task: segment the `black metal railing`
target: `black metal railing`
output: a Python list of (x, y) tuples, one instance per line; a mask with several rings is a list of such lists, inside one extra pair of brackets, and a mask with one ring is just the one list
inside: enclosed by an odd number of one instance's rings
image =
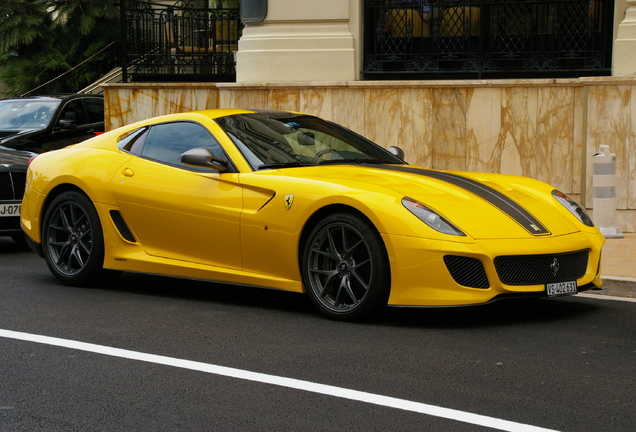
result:
[(549, 78), (606, 75), (611, 74), (611, 52), (613, 28), (613, 0), (429, 0), (365, 0), (364, 11), (365, 36), (363, 74), (368, 79), (511, 78)]
[(146, 82), (234, 82), (236, 77), (234, 53), (237, 49), (241, 28), (239, 8), (215, 7), (207, 7), (207, 1), (181, 0), (171, 5), (137, 0), (122, 0), (122, 38), (125, 42), (122, 51), (123, 65), (123, 81)]

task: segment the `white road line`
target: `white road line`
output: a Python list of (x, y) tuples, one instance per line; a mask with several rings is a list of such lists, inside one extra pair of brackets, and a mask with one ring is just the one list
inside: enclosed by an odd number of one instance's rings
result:
[(552, 430), (490, 417), (407, 400), (306, 381), (247, 371), (239, 369), (163, 356), (144, 353), (94, 344), (58, 338), (0, 329), (0, 337), (32, 342), (101, 354), (105, 355), (186, 369), (279, 386), (321, 394), (414, 412), (487, 427), (503, 431), (520, 432), (547, 432)]

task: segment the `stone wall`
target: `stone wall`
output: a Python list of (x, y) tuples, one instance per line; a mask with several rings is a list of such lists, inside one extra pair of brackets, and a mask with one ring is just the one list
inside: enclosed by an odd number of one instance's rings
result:
[(579, 200), (588, 208), (592, 208), (592, 156), (604, 143), (617, 155), (617, 227), (624, 232), (636, 232), (636, 78), (604, 77), (573, 79), (477, 81), (420, 81), (380, 82), (358, 81), (331, 83), (274, 83), (266, 84), (230, 83), (208, 84), (105, 84), (108, 129), (160, 114), (212, 108), (255, 108), (292, 110), (318, 115), (344, 125), (385, 147), (396, 145), (404, 150), (408, 162), (436, 169), (481, 171), (523, 175), (546, 181)]

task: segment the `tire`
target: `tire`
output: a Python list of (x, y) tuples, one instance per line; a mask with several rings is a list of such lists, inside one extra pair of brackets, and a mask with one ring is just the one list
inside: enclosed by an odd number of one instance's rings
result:
[(322, 313), (332, 319), (353, 322), (367, 319), (378, 314), (386, 307), (390, 291), (390, 270), (388, 258), (382, 239), (373, 225), (364, 218), (348, 213), (336, 213), (327, 217), (313, 228), (305, 244), (301, 263), (303, 280), (306, 290), (312, 301)]
[(67, 285), (76, 286), (89, 286), (102, 282), (110, 276), (108, 271), (103, 269), (104, 253), (104, 245), (103, 234), (98, 214), (89, 198), (81, 193), (74, 191), (66, 191), (56, 197), (46, 211), (42, 233), (42, 246), (46, 262), (50, 270), (59, 281)]

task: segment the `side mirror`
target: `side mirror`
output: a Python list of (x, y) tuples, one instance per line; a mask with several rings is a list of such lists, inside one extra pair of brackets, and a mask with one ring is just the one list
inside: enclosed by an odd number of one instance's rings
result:
[(395, 156), (404, 161), (405, 157), (405, 155), (404, 151), (400, 148), (395, 146), (392, 146), (388, 148), (388, 151)]
[(210, 149), (203, 147), (199, 147), (187, 151), (180, 156), (181, 163), (197, 167), (211, 168), (212, 169), (223, 173), (227, 168), (228, 161), (216, 157)]
[(58, 126), (63, 130), (70, 130), (77, 129), (77, 123), (73, 120), (72, 120), (63, 119), (58, 122)]

